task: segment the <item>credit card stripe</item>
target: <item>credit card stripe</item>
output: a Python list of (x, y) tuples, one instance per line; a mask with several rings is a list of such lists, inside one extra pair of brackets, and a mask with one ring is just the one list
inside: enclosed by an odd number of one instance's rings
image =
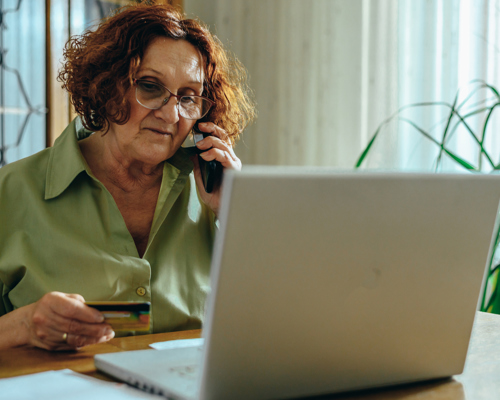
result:
[(127, 318), (131, 317), (131, 315), (130, 313), (122, 312), (104, 312), (103, 314), (104, 318)]
[(114, 305), (102, 304), (87, 304), (89, 306), (96, 309), (100, 311), (116, 311), (145, 312), (150, 312), (150, 304), (145, 303), (143, 304), (118, 304)]

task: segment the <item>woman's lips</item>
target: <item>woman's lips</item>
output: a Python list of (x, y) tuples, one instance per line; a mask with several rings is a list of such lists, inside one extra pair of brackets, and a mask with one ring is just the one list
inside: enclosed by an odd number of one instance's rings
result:
[(172, 133), (168, 131), (164, 131), (159, 129), (151, 128), (144, 128), (158, 134), (165, 135), (172, 135)]

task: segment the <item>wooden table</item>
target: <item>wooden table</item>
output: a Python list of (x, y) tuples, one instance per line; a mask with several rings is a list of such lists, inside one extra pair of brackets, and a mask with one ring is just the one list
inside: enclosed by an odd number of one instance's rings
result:
[(111, 380), (106, 376), (95, 370), (93, 355), (98, 354), (132, 350), (150, 349), (149, 344), (163, 341), (181, 339), (200, 338), (201, 330), (186, 331), (115, 338), (106, 343), (88, 346), (78, 351), (58, 352), (51, 352), (36, 348), (30, 347), (21, 347), (0, 351), (0, 378), (10, 377), (51, 370), (58, 370), (68, 368), (74, 371), (105, 380)]
[[(489, 314), (478, 312), (472, 336), (470, 348), (464, 373), (451, 379), (424, 383), (394, 388), (374, 390), (354, 393), (321, 397), (321, 399), (336, 399), (391, 400), (395, 399), (416, 400), (465, 400), (500, 399), (500, 315)], [(179, 339), (196, 338), (200, 337), (201, 331), (197, 330), (188, 331), (119, 338), (112, 339), (108, 343), (90, 346), (76, 352), (68, 352), (54, 353), (35, 348), (24, 347), (0, 351), (0, 378), (10, 377), (37, 372), (68, 368), (87, 375), (102, 379), (110, 379), (96, 371), (93, 360), (94, 354), (132, 350), (147, 349), (149, 344), (155, 342)]]

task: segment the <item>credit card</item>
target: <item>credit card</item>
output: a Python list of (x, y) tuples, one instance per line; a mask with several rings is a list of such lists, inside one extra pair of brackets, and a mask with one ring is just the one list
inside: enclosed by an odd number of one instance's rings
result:
[(140, 302), (98, 301), (85, 302), (90, 307), (97, 309), (103, 314), (106, 323), (109, 323), (115, 332), (132, 331), (140, 332), (149, 331), (150, 325), (150, 302)]

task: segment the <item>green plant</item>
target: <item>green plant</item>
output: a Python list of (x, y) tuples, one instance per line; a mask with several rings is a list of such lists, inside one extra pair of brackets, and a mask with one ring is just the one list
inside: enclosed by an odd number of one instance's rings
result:
[[(486, 137), (488, 130), (488, 125), (494, 112), (500, 104), (500, 95), (496, 88), (480, 80), (471, 81), (471, 87), (464, 100), (459, 102), (460, 89), (457, 93), (452, 104), (440, 101), (415, 103), (402, 107), (380, 124), (356, 162), (355, 168), (360, 168), (372, 149), (375, 142), (383, 132), (383, 128), (395, 119), (407, 124), (419, 134), (438, 146), (439, 151), (434, 164), (434, 168), (436, 172), (441, 168), (444, 157), (448, 157), (463, 168), (472, 172), (479, 172), (484, 170), (483, 160), (485, 159), (489, 170), (500, 170), (500, 163), (495, 163), (493, 157), (484, 147)], [(443, 126), (442, 132), (438, 135), (439, 139), (432, 135), (430, 130), (426, 130), (416, 122), (404, 115), (405, 111), (423, 107), (445, 107), (448, 111), (448, 117), (436, 125)], [(450, 140), (461, 126), (465, 128), (466, 132), (471, 136), (477, 146), (478, 156), (478, 162), (475, 166), (469, 161), (452, 151), (448, 145)], [(472, 117), (484, 117), (480, 131), (475, 133), (468, 122)], [(481, 94), (488, 97), (473, 104), (469, 104), (473, 98)]]

